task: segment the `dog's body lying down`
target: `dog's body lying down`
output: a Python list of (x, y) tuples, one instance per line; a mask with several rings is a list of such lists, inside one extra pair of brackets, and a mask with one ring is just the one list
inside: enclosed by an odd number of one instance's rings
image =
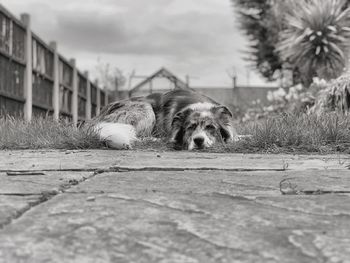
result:
[(206, 148), (211, 146), (217, 142), (228, 142), (233, 141), (236, 137), (236, 132), (232, 123), (232, 114), (228, 108), (203, 95), (190, 90), (175, 90), (162, 94), (157, 93), (144, 97), (137, 97), (112, 103), (108, 105), (103, 109), (98, 117), (94, 120), (96, 129), (99, 133), (101, 139), (105, 140), (110, 147), (119, 149), (128, 148), (140, 137), (144, 137), (155, 135), (167, 137), (177, 148), (192, 150)]

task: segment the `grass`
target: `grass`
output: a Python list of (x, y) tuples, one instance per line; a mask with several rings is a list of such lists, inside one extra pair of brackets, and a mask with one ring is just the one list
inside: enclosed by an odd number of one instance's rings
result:
[(51, 118), (35, 118), (29, 123), (20, 118), (17, 119), (9, 117), (0, 118), (0, 149), (4, 150), (5, 149), (90, 149), (103, 147), (103, 143), (98, 140), (98, 136), (91, 129), (83, 127), (79, 129), (67, 122), (63, 121), (59, 122), (55, 121)]
[(342, 153), (350, 153), (350, 117), (340, 113), (332, 113), (312, 114), (290, 115), (286, 114), (282, 116), (268, 119), (258, 122), (250, 123), (241, 127), (241, 134), (252, 134), (252, 138), (248, 140), (243, 140), (229, 150), (233, 150), (237, 147), (245, 147), (250, 151), (278, 153)]
[[(238, 133), (252, 136), (238, 142), (226, 145), (218, 145), (205, 151), (212, 152), (268, 153), (319, 153), (323, 154), (338, 153), (350, 153), (350, 117), (339, 113), (325, 113), (321, 115), (312, 114), (308, 115), (304, 114), (300, 115), (285, 115), (255, 122), (244, 124), (237, 124)], [(74, 125), (66, 122), (57, 122), (49, 118), (36, 118), (32, 122), (28, 123), (20, 119), (7, 118), (0, 118), (0, 149), (101, 149), (105, 148), (104, 143), (99, 142), (97, 134), (87, 127), (76, 128)], [(170, 144), (166, 143), (165, 139), (153, 140), (149, 139), (145, 139), (135, 145), (134, 149), (139, 150), (168, 151), (173, 150)]]

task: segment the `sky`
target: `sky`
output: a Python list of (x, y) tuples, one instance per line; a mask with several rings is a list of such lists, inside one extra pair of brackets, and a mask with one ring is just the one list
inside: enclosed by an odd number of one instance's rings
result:
[(33, 31), (45, 41), (57, 41), (59, 51), (65, 58), (76, 58), (78, 67), (82, 71), (89, 70), (93, 77), (96, 73), (96, 67), (99, 60), (103, 63), (108, 63), (113, 67), (118, 67), (128, 77), (133, 70), (138, 75), (149, 75), (164, 66), (180, 78), (185, 79), (185, 75), (189, 75), (191, 86), (230, 86), (232, 82), (229, 76), (235, 71), (238, 78), (238, 83), (244, 85), (264, 85), (264, 81), (254, 71), (247, 62), (242, 59), (243, 52), (247, 50), (248, 43), (246, 38), (239, 29), (230, 0), (0, 0), (9, 11), (18, 16), (22, 13), (30, 13)]

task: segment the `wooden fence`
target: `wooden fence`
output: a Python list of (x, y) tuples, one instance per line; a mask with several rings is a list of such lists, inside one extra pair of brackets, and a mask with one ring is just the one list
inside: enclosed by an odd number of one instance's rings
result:
[(45, 115), (52, 115), (56, 119), (63, 117), (71, 120), (75, 123), (81, 120), (87, 120), (99, 114), (101, 108), (105, 106), (108, 102), (108, 95), (105, 91), (98, 88), (97, 84), (90, 81), (88, 72), (83, 73), (78, 70), (74, 59), (67, 60), (57, 52), (57, 44), (54, 42), (47, 44), (39, 37), (31, 31), (30, 15), (22, 13), (20, 21), (0, 4), (0, 115), (8, 114), (14, 116), (19, 116), (24, 115), (25, 119), (30, 121), (32, 116)]

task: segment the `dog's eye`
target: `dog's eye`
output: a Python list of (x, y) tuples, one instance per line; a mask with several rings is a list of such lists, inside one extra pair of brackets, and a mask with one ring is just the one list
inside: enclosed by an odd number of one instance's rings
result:
[(188, 126), (187, 129), (190, 130), (195, 130), (197, 126), (196, 124), (192, 124)]
[(207, 130), (212, 131), (216, 130), (216, 127), (213, 125), (208, 125), (204, 128)]

